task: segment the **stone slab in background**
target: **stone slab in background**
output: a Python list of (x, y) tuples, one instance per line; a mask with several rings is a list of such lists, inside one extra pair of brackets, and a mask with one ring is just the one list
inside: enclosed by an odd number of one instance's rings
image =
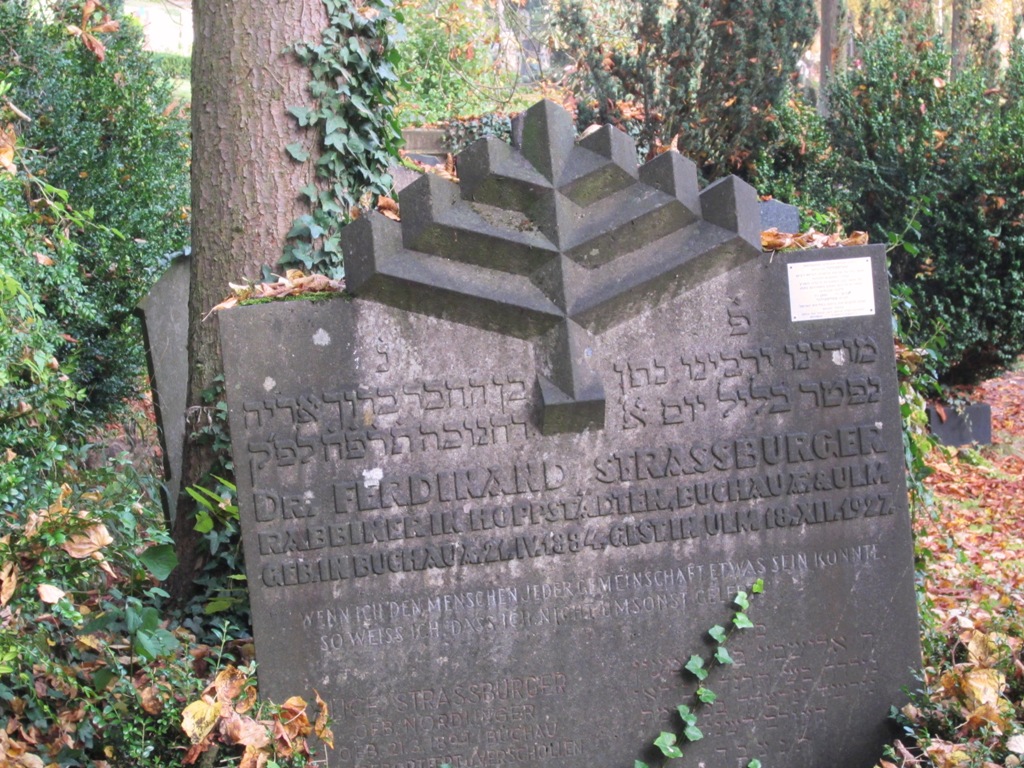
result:
[(444, 156), (448, 151), (445, 146), (445, 131), (437, 128), (405, 128), (402, 132), (402, 137), (404, 141), (404, 150), (409, 153)]
[(698, 194), (693, 165), (670, 153), (637, 170), (628, 138), (609, 129), (574, 143), (569, 116), (544, 103), (527, 113), (518, 150), (487, 139), (460, 156), (461, 185), (426, 176), (405, 190), (401, 225), (372, 214), (345, 231), (351, 298), (233, 308), (220, 315), (227, 393), (262, 694), (279, 699), (319, 691), (332, 707), (336, 747), (330, 760), (353, 766), (541, 766), (614, 768), (657, 759), (651, 744), (661, 730), (681, 731), (676, 705), (694, 703), (695, 680), (682, 671), (691, 654), (711, 655), (710, 627), (730, 621), (734, 594), (763, 578), (766, 592), (749, 609), (755, 625), (727, 642), (735, 665), (717, 668), (708, 683), (719, 700), (699, 713), (704, 739), (685, 747), (692, 765), (745, 766), (752, 759), (789, 768), (869, 768), (890, 736), (889, 707), (902, 704), (920, 655), (884, 249), (877, 247), (760, 255), (757, 196), (740, 181), (726, 180)]
[(991, 405), (984, 403), (973, 403), (960, 408), (950, 404), (943, 405), (941, 414), (934, 405), (928, 405), (929, 429), (941, 444), (949, 446), (982, 445), (990, 445), (992, 441), (992, 422)]
[(775, 200), (768, 200), (760, 202), (761, 229), (766, 230), (774, 228), (783, 233), (797, 233), (801, 232), (799, 209), (795, 206)]
[(161, 487), (164, 509), (168, 520), (173, 522), (180, 485), (188, 379), (187, 350), (190, 271), (188, 255), (178, 255), (171, 260), (165, 272), (138, 305), (136, 311), (141, 319), (158, 427), (163, 455), (164, 481)]

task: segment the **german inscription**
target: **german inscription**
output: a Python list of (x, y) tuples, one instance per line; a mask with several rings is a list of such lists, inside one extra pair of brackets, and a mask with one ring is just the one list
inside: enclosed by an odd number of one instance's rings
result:
[[(334, 759), (361, 768), (508, 766), (626, 767), (651, 756), (650, 744), (696, 687), (681, 670), (690, 654), (707, 651), (706, 629), (729, 618), (731, 599), (759, 578), (767, 584), (757, 627), (729, 640), (735, 664), (716, 673), (717, 702), (702, 715), (705, 736), (689, 753), (710, 766), (744, 766), (755, 757), (768, 765), (868, 767), (887, 735), (886, 716), (919, 659), (890, 320), (882, 313), (795, 320), (790, 266), (819, 271), (840, 256), (832, 253), (759, 255), (747, 217), (757, 215), (756, 196), (733, 179), (698, 194), (693, 170), (677, 156), (637, 169), (623, 135), (607, 130), (575, 144), (564, 113), (544, 103), (528, 112), (518, 149), (485, 141), (460, 157), (461, 186), (450, 188), (424, 178), (403, 192), (403, 224), (366, 219), (348, 240), (351, 299), (239, 308), (221, 315), (228, 398), (261, 682), (269, 696), (324, 695), (336, 720)], [(873, 306), (888, 306), (882, 249), (862, 248), (841, 252), (867, 264)]]

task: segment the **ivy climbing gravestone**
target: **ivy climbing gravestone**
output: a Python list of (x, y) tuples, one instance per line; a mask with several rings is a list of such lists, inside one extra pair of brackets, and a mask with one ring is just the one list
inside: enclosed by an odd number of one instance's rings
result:
[[(262, 692), (277, 699), (320, 692), (335, 718), (332, 763), (368, 768), (492, 767), (629, 768), (635, 760), (658, 761), (653, 742), (662, 731), (683, 732), (676, 705), (691, 705), (705, 738), (682, 746), (690, 765), (863, 768), (873, 765), (890, 733), (887, 716), (920, 660), (884, 249), (871, 247), (770, 255), (759, 251), (759, 210), (754, 190), (730, 177), (699, 191), (693, 164), (671, 152), (638, 168), (631, 139), (610, 127), (576, 141), (568, 113), (544, 101), (520, 119), (515, 146), (484, 139), (458, 156), (459, 184), (426, 175), (402, 192), (402, 223), (371, 214), (343, 230), (350, 298), (235, 308), (221, 314), (227, 393)], [(732, 618), (734, 597), (760, 579), (765, 589), (748, 610), (754, 626), (733, 632), (725, 643), (734, 664), (717, 667), (705, 683), (718, 697), (712, 705), (694, 705), (696, 679), (683, 668), (694, 654), (709, 658), (716, 647), (707, 630)]]

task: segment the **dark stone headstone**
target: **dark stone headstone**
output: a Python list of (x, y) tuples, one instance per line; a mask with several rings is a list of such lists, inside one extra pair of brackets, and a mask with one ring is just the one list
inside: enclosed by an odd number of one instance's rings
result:
[(402, 165), (391, 165), (388, 169), (388, 174), (393, 178), (393, 189), (395, 193), (399, 193), (404, 189), (423, 175), (422, 173)]
[(801, 231), (799, 209), (795, 206), (775, 200), (769, 200), (760, 202), (760, 218), (762, 231), (774, 228), (783, 233), (797, 233)]
[(992, 441), (992, 424), (991, 405), (984, 403), (973, 403), (962, 407), (946, 404), (941, 411), (933, 405), (928, 405), (929, 429), (941, 444), (949, 446), (980, 445), (989, 445)]
[(699, 193), (694, 165), (670, 152), (637, 169), (630, 139), (608, 128), (575, 143), (569, 115), (547, 102), (528, 111), (517, 148), (486, 139), (459, 156), (460, 185), (427, 175), (404, 191), (401, 224), (371, 214), (343, 231), (351, 299), (235, 308), (220, 315), (227, 391), (262, 692), (272, 697), (324, 695), (336, 723), (333, 761), (352, 766), (537, 766), (616, 768), (655, 758), (651, 744), (662, 730), (682, 731), (676, 705), (694, 705), (695, 679), (682, 669), (692, 654), (711, 655), (710, 627), (730, 621), (734, 595), (763, 578), (766, 592), (749, 608), (755, 627), (734, 633), (726, 645), (736, 664), (715, 669), (707, 683), (719, 700), (698, 710), (704, 739), (684, 746), (691, 765), (744, 766), (752, 759), (787, 768), (869, 768), (891, 733), (887, 718), (920, 660), (884, 249), (879, 247), (760, 255), (757, 197), (745, 183), (729, 178)]
[(172, 259), (164, 273), (137, 306), (137, 313), (141, 318), (164, 464), (163, 504), (167, 519), (173, 523), (180, 485), (188, 380), (187, 352), (190, 269), (188, 255), (182, 254)]

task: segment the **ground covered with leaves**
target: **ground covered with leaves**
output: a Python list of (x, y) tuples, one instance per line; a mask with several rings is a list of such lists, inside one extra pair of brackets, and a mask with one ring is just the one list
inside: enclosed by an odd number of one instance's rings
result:
[(938, 768), (1015, 768), (1024, 760), (1024, 515), (1024, 368), (1020, 367), (962, 393), (965, 399), (991, 404), (993, 415), (993, 445), (978, 449), (936, 449), (928, 461), (934, 470), (927, 483), (934, 496), (930, 509), (918, 512), (915, 523), (922, 578), (921, 597), (925, 666), (921, 688), (914, 702), (898, 715), (905, 732), (881, 766), (934, 766)]

